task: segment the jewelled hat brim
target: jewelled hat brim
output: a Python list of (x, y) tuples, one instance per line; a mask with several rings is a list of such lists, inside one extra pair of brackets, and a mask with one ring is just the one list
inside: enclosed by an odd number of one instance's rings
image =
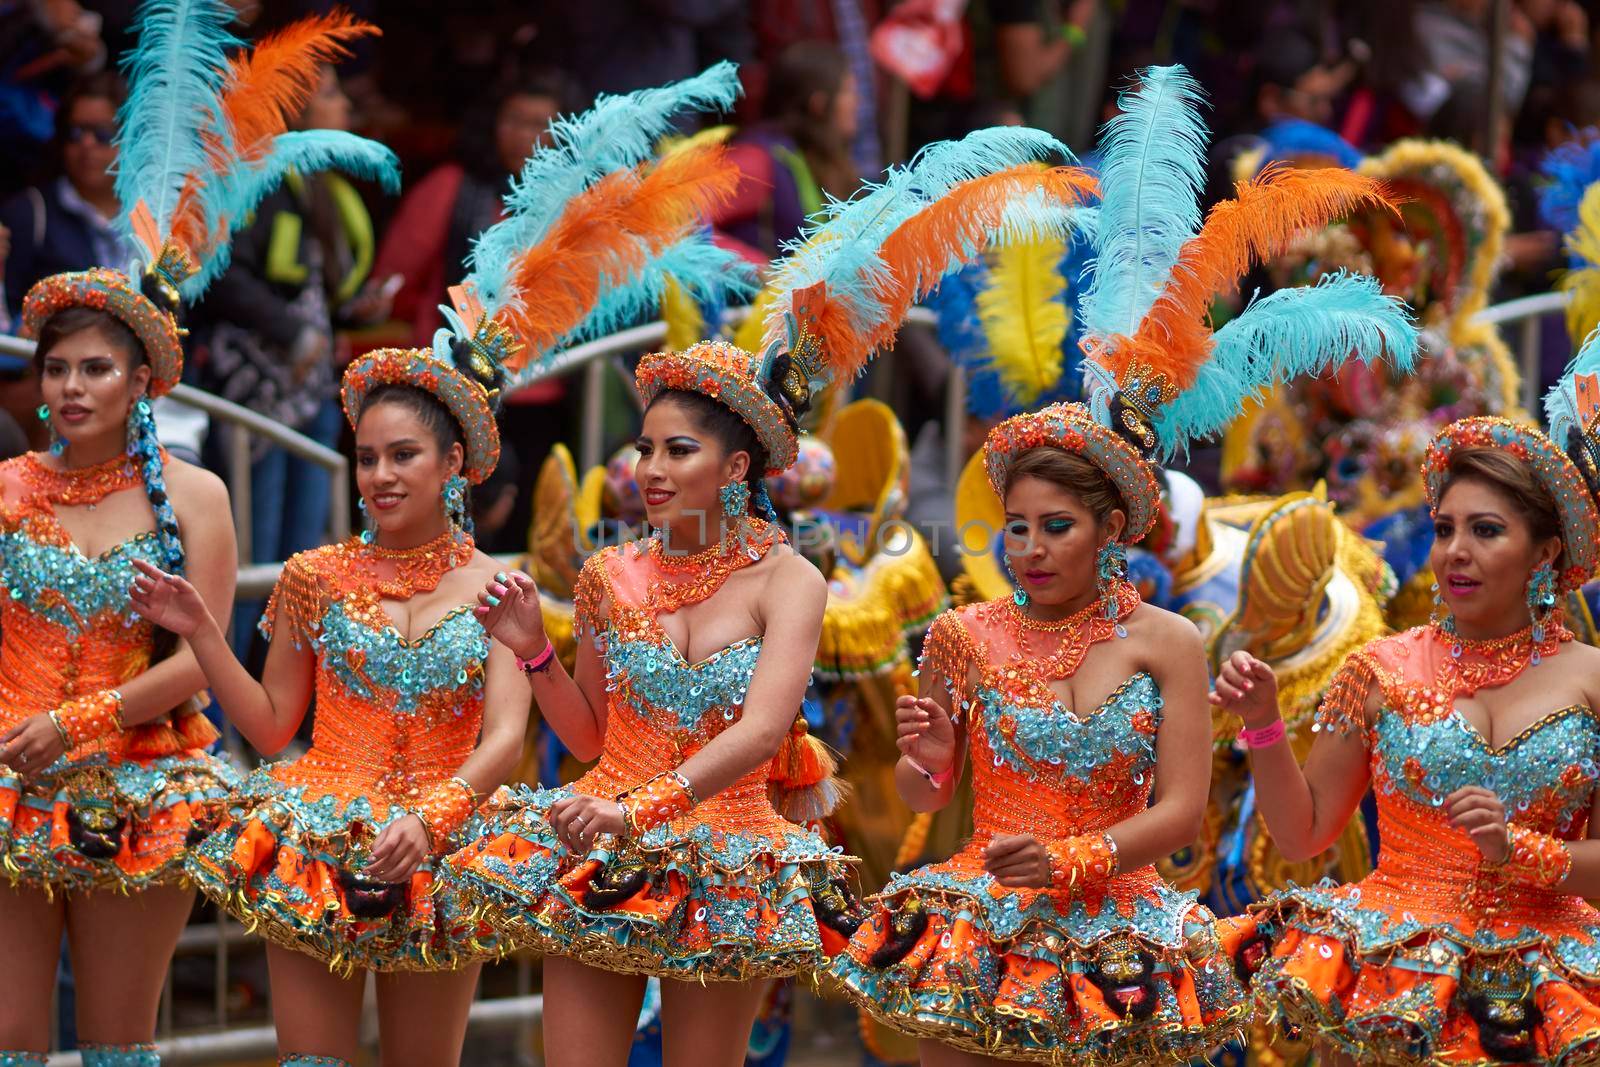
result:
[(130, 328), (140, 340), (152, 372), (148, 393), (153, 398), (169, 392), (181, 379), (183, 364), (181, 336), (176, 320), (143, 295), (136, 284), (123, 272), (105, 268), (96, 268), (85, 271), (57, 274), (36, 282), (25, 298), (22, 311), (22, 335), (36, 340), (44, 324), (55, 314), (74, 307), (86, 307), (106, 312)]
[(758, 381), (761, 358), (725, 342), (703, 342), (681, 352), (658, 352), (645, 355), (636, 368), (636, 384), (646, 407), (663, 391), (674, 390), (697, 392), (725, 404), (751, 426), (768, 454), (767, 476), (776, 476), (791, 467), (797, 459), (798, 441), (783, 412)]
[(405, 384), (422, 389), (441, 400), (460, 425), (464, 436), (465, 459), (462, 474), (470, 484), (480, 484), (494, 471), (500, 452), (500, 437), (493, 410), (483, 389), (453, 367), (434, 359), (432, 350), (410, 349), (379, 349), (368, 353), (353, 362), (343, 376), (342, 399), (347, 417), (353, 427), (368, 393), (379, 384)]
[(1153, 469), (1126, 439), (1100, 424), (1085, 406), (1075, 403), (1059, 403), (1005, 420), (992, 428), (985, 443), (984, 460), (989, 482), (997, 496), (1003, 499), (1008, 473), (1016, 458), (1029, 449), (1040, 447), (1057, 447), (1083, 456), (1101, 470), (1119, 490), (1128, 509), (1123, 542), (1131, 545), (1143, 539), (1156, 523), (1161, 492)]
[(1529, 464), (1536, 477), (1549, 489), (1556, 503), (1568, 565), (1558, 579), (1563, 592), (1575, 589), (1591, 579), (1600, 563), (1600, 515), (1580, 471), (1563, 450), (1537, 429), (1499, 417), (1477, 417), (1459, 420), (1446, 426), (1434, 437), (1425, 456), (1422, 471), (1430, 511), (1437, 509), (1451, 455), (1461, 448), (1492, 448), (1505, 451)]

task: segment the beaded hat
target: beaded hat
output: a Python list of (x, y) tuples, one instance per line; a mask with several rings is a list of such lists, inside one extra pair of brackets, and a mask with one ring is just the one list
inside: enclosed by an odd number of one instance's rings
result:
[(1438, 507), (1452, 454), (1462, 448), (1495, 448), (1524, 461), (1553, 497), (1560, 520), (1567, 566), (1557, 578), (1562, 592), (1574, 590), (1594, 577), (1600, 562), (1600, 514), (1595, 497), (1600, 494), (1600, 334), (1591, 334), (1557, 383), (1543, 397), (1549, 429), (1549, 436), (1532, 427), (1494, 416), (1458, 420), (1439, 431), (1428, 448), (1422, 470), (1430, 511)]
[(755, 429), (770, 457), (768, 475), (779, 474), (796, 460), (798, 420), (831, 389), (852, 379), (880, 348), (892, 342), (911, 306), (1004, 235), (1064, 238), (1072, 227), (1074, 209), (1096, 191), (1093, 179), (1077, 167), (1041, 167), (1042, 159), (1072, 159), (1064, 144), (1040, 131), (1014, 126), (975, 131), (961, 140), (929, 144), (905, 167), (891, 168), (882, 184), (868, 184), (848, 200), (830, 202), (813, 220), (800, 241), (791, 246), (757, 308), (764, 309), (764, 351), (758, 355), (716, 341), (696, 345), (683, 352), (648, 355), (637, 369), (638, 386), (648, 402), (665, 389), (687, 389), (717, 398), (741, 415)]
[(740, 89), (735, 66), (722, 62), (693, 78), (621, 96), (601, 96), (587, 113), (554, 121), (549, 144), (534, 150), (503, 200), (503, 218), (474, 239), (469, 277), (449, 292), (453, 307), (442, 308), (447, 325), (436, 332), (431, 349), (379, 349), (354, 362), (344, 375), (342, 397), (352, 427), (371, 388), (384, 383), (410, 384), (432, 393), (446, 405), (464, 432), (466, 457), (462, 475), (475, 485), (492, 473), (501, 447), (494, 413), (502, 392), (540, 376), (554, 351), (632, 320), (659, 301), (669, 285), (697, 300), (716, 300), (726, 291), (753, 288), (734, 255), (716, 248), (697, 220), (735, 188), (739, 176), (718, 143), (701, 141), (652, 160), (653, 141), (670, 129), (673, 116), (684, 109), (715, 110), (731, 107)]
[(138, 17), (138, 43), (123, 60), (131, 91), (118, 116), (116, 194), (124, 209), (115, 226), (139, 249), (140, 259), (120, 270), (108, 266), (51, 276), (38, 282), (24, 298), (23, 335), (36, 338), (49, 317), (72, 306), (104, 310), (128, 326), (140, 340), (152, 370), (149, 395), (162, 396), (180, 380), (183, 360), (178, 314), (182, 301), (193, 301), (227, 265), (229, 238), (291, 169), (302, 174), (335, 167), (380, 182), (390, 191), (398, 189), (398, 164), (392, 152), (378, 143), (341, 131), (288, 131), (288, 126), (315, 94), (321, 65), (348, 54), (347, 42), (378, 31), (342, 12), (302, 20), (250, 49), (226, 30), (235, 13), (224, 0), (190, 0), (177, 4), (147, 0)]
[(1388, 203), (1378, 182), (1344, 170), (1267, 168), (1201, 219), (1200, 198), (1205, 178), (1208, 132), (1199, 115), (1200, 88), (1180, 66), (1148, 68), (1137, 87), (1120, 97), (1121, 113), (1103, 129), (1100, 149), (1102, 197), (1094, 237), (1093, 272), (1081, 301), (1086, 405), (1061, 404), (999, 424), (985, 443), (985, 465), (992, 486), (1001, 493), (1012, 462), (1029, 447), (1054, 446), (1078, 452), (1100, 467), (1122, 492), (1130, 514), (1124, 538), (1136, 542), (1155, 521), (1159, 492), (1150, 463), (1185, 450), (1189, 441), (1216, 433), (1238, 414), (1244, 401), (1279, 380), (1340, 365), (1352, 357), (1368, 361), (1383, 355), (1407, 370), (1415, 356), (1416, 331), (1401, 303), (1384, 295), (1373, 278), (1334, 274), (1315, 286), (1280, 290), (1255, 301), (1214, 333), (1208, 322), (1213, 295), (1230, 290), (1254, 261), (1275, 254), (1297, 234), (1357, 206)]

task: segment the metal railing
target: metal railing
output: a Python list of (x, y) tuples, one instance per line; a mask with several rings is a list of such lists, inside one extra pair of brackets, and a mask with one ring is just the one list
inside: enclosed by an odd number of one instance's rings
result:
[[(159, 1046), (165, 1064), (219, 1063), (272, 1055), (277, 1047), (272, 1027), (257, 1025), (231, 1029), (228, 997), (231, 950), (256, 939), (224, 916), (214, 923), (193, 923), (180, 938), (177, 955), (215, 954), (213, 1026), (206, 1032), (174, 1034), (171, 981), (163, 992)], [(180, 385), (171, 396), (206, 412), (230, 437), (230, 478), (242, 559), (249, 559), (249, 439), (257, 435), (329, 471), (333, 481), (332, 533), (342, 537), (349, 532), (348, 484), (349, 466), (343, 455), (250, 410), (195, 389)], [(614, 358), (648, 349), (665, 339), (666, 326), (658, 322), (625, 330), (561, 352), (536, 372), (518, 378), (517, 386), (583, 371), (580, 461), (584, 470), (601, 463), (605, 442), (604, 409), (605, 378)], [(1536, 412), (1539, 387), (1539, 322), (1545, 316), (1562, 312), (1569, 299), (1566, 293), (1546, 293), (1486, 308), (1476, 319), (1501, 328), (1518, 327), (1512, 347), (1523, 377), (1524, 408)], [(519, 1026), (529, 1030), (542, 1014), (542, 998), (532, 993), (531, 961), (518, 958), (516, 995), (475, 1001), (470, 1012), (469, 1033)], [(268, 591), (281, 570), (281, 562), (241, 566), (237, 596), (258, 598)], [(944, 404), (945, 427), (958, 427), (964, 417), (965, 379), (959, 372), (948, 375)], [(961, 433), (946, 430), (947, 472), (952, 486), (962, 466)], [(0, 354), (31, 356), (32, 343), (0, 336)], [(914, 309), (908, 321), (919, 327), (931, 327), (935, 320), (926, 309)], [(51, 1062), (74, 1067), (81, 1062), (74, 1053), (57, 1053)], [(746, 312), (742, 308), (727, 317), (737, 323)], [(364, 1032), (370, 1038), (376, 1032), (370, 1017)]]

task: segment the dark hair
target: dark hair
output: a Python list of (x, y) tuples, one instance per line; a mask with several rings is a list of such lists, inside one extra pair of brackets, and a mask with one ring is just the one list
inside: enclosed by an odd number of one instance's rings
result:
[(410, 412), (436, 440), (441, 453), (447, 452), (453, 444), (465, 444), (465, 435), (459, 422), (443, 401), (428, 391), (412, 384), (387, 382), (373, 387), (364, 399), (356, 422), (368, 411), (380, 404), (391, 404)]
[(115, 110), (120, 108), (128, 96), (127, 84), (119, 74), (112, 70), (103, 70), (79, 78), (71, 83), (62, 98), (54, 116), (53, 140), (59, 165), (60, 152), (66, 145), (71, 115), (76, 103), (84, 99), (103, 98), (109, 100)]
[[(129, 412), (129, 420), (137, 433), (129, 455), (139, 466), (147, 496), (156, 519), (156, 534), (167, 570), (180, 575), (186, 571), (186, 557), (177, 520), (165, 484), (153, 417), (136, 409)], [(39, 331), (34, 357), (35, 369), (42, 370), (44, 360), (53, 349), (66, 338), (88, 330), (95, 330), (129, 356), (131, 371), (149, 363), (147, 351), (137, 335), (129, 326), (109, 312), (84, 306), (72, 306), (56, 313), (46, 320)], [(177, 646), (176, 634), (160, 628), (155, 634), (152, 663), (167, 658)]]
[(1077, 498), (1094, 516), (1097, 523), (1103, 524), (1116, 509), (1128, 514), (1128, 508), (1122, 494), (1102, 470), (1091, 461), (1076, 453), (1055, 446), (1041, 446), (1028, 449), (1018, 455), (1008, 470), (1004, 488), (1007, 496), (1018, 481), (1025, 477), (1033, 477), (1050, 483)]
[(821, 187), (828, 192), (842, 196), (852, 191), (858, 179), (849, 148), (826, 121), (820, 121), (811, 111), (812, 97), (821, 92), (831, 103), (851, 72), (848, 57), (839, 46), (823, 41), (800, 41), (785, 48), (771, 64), (763, 102), (766, 117), (774, 121), (795, 141)]
[[(1528, 524), (1534, 542), (1563, 537), (1561, 519), (1554, 496), (1527, 462), (1500, 449), (1483, 447), (1468, 447), (1451, 452), (1437, 504), (1458, 482), (1469, 481), (1481, 484), (1505, 497)], [(1563, 538), (1563, 547), (1555, 565), (1558, 572), (1566, 566), (1567, 554)]]
[(575, 81), (561, 70), (551, 67), (512, 69), (466, 114), (460, 128), (455, 159), (476, 177), (500, 187), (505, 177), (496, 147), (496, 129), (501, 109), (510, 98), (518, 96), (541, 97), (554, 100), (560, 113), (569, 114), (582, 108), (585, 103), (584, 95)]
[(1265, 86), (1275, 86), (1286, 89), (1293, 89), (1301, 78), (1321, 64), (1321, 55), (1312, 40), (1302, 32), (1291, 28), (1281, 28), (1266, 34), (1255, 51), (1254, 83), (1257, 94)]

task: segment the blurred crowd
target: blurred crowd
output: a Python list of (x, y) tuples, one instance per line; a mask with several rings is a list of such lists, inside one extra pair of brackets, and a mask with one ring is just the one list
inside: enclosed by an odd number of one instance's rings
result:
[[(333, 174), (290, 183), (270, 198), (235, 244), (232, 264), (192, 315), (187, 380), (334, 447), (344, 434), (335, 393), (341, 367), (353, 354), (379, 345), (427, 343), (474, 235), (496, 218), (504, 185), (559, 114), (583, 108), (598, 93), (624, 92), (687, 76), (722, 58), (739, 62), (746, 89), (728, 143), (744, 177), (736, 196), (711, 222), (725, 240), (762, 264), (798, 233), (806, 216), (926, 143), (999, 122), (1039, 125), (1086, 153), (1129, 73), (1149, 63), (1184, 62), (1208, 89), (1218, 144), (1215, 191), (1226, 190), (1234, 157), (1264, 140), (1313, 128), (1352, 161), (1402, 136), (1446, 137), (1480, 154), (1507, 186), (1521, 232), (1508, 245), (1505, 287), (1546, 290), (1559, 239), (1534, 227), (1529, 178), (1542, 154), (1600, 119), (1600, 84), (1593, 61), (1597, 0), (835, 0), (524, 0), (442, 4), (426, 0), (351, 0), (343, 5), (384, 30), (343, 65), (325, 70), (321, 90), (301, 118), (303, 128), (352, 129), (390, 144), (403, 160), (406, 192), (394, 201)], [(0, 0), (0, 328), (13, 331), (26, 290), (48, 273), (128, 260), (114, 217), (115, 114), (126, 93), (115, 62), (127, 42), (135, 0)], [(565, 383), (551, 380), (516, 393), (503, 411), (506, 458), (474, 503), (485, 544), (496, 551), (520, 548), (530, 511), (532, 474), (554, 441), (575, 439), (578, 428)], [(252, 555), (270, 562), (322, 541), (329, 512), (325, 473), (261, 441), (252, 454)], [(26, 360), (0, 360), (0, 455), (40, 443), (33, 383)], [(908, 431), (934, 420), (946, 365), (936, 353), (912, 353), (913, 374), (895, 376)], [(166, 443), (226, 472), (229, 458), (198, 412), (169, 403), (159, 416)], [(239, 34), (253, 37), (327, 5), (310, 0), (235, 0)]]

